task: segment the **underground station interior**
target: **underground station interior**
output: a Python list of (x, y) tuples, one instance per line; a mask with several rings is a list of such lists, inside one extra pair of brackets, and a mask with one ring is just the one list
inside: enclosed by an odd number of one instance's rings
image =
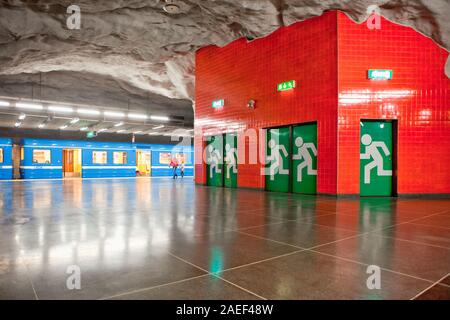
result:
[(449, 1), (420, 1), (228, 1), (166, 0), (162, 1), (81, 1), (77, 4), (66, 1), (2, 1), (0, 11), (0, 300), (450, 300), (450, 50)]

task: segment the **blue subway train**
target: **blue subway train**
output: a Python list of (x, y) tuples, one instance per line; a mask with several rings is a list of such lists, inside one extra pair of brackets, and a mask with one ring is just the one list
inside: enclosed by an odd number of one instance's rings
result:
[(12, 179), (13, 175), (12, 151), (12, 139), (6, 138), (0, 138), (0, 179)]
[[(58, 179), (70, 177), (93, 178), (133, 177), (138, 176), (171, 176), (173, 171), (169, 167), (170, 160), (176, 158), (180, 164), (184, 164), (186, 176), (193, 176), (193, 146), (185, 147), (171, 145), (104, 142), (32, 139), (22, 139), (20, 143), (20, 179)], [(1, 138), (0, 143), (1, 147), (0, 162), (0, 179), (13, 179), (13, 140)]]

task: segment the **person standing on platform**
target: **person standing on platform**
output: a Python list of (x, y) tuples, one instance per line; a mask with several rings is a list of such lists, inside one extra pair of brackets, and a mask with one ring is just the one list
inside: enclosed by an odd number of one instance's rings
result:
[(181, 178), (185, 177), (184, 176), (185, 170), (185, 165), (184, 161), (182, 161), (180, 167)]
[(178, 163), (176, 159), (174, 158), (173, 158), (168, 166), (173, 168), (173, 179), (176, 179), (178, 177), (177, 172)]

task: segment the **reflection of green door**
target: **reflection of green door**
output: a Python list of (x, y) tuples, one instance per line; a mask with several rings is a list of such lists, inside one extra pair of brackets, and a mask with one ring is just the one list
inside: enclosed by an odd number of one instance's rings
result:
[(221, 135), (217, 136), (212, 136), (209, 141), (207, 145), (206, 156), (207, 181), (207, 185), (212, 186), (223, 186), (223, 139)]
[(266, 147), (268, 159), (265, 169), (266, 173), (265, 177), (266, 189), (270, 191), (287, 192), (289, 191), (289, 153), (290, 127), (282, 127), (284, 128), (271, 129), (267, 130), (267, 142)]
[(317, 124), (306, 124), (293, 127), (293, 133), (292, 144), (293, 148), (292, 155), (293, 160), (292, 163), (292, 191), (295, 193), (316, 194), (317, 176)]
[(225, 152), (224, 163), (225, 163), (224, 168), (224, 183), (226, 187), (237, 188), (237, 134), (226, 134), (224, 144), (225, 142), (224, 154)]
[(392, 196), (392, 170), (393, 166), (392, 157), (392, 123), (381, 121), (361, 121), (360, 148), (360, 196)]

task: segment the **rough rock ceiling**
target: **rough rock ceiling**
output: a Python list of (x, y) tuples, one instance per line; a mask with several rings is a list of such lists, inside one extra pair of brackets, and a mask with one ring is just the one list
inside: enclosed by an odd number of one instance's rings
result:
[[(169, 14), (162, 9), (165, 4), (164, 0), (80, 0), (75, 3), (81, 7), (81, 30), (69, 30), (66, 26), (66, 9), (74, 0), (30, 1), (9, 0), (0, 2), (0, 96), (15, 96), (102, 105), (109, 105), (121, 108), (125, 106), (154, 109), (169, 109), (171, 113), (192, 118), (191, 100), (194, 94), (194, 53), (198, 48), (211, 44), (224, 45), (241, 36), (252, 38), (264, 36), (281, 26), (322, 14), (325, 10), (336, 9), (344, 10), (354, 21), (361, 22), (368, 18), (367, 8), (371, 5), (378, 5), (382, 15), (392, 21), (411, 26), (448, 50), (450, 49), (450, 26), (448, 19), (450, 12), (450, 2), (446, 0), (222, 0), (176, 0), (181, 8), (181, 14)], [(450, 74), (450, 63), (447, 63), (447, 74)]]

